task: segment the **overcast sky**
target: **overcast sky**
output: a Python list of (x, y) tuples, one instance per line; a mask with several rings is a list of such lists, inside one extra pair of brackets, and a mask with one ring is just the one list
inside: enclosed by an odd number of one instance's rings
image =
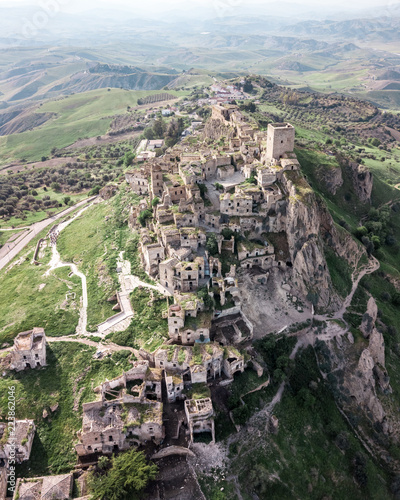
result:
[(144, 18), (151, 20), (182, 23), (187, 19), (197, 21), (214, 18), (225, 18), (235, 16), (247, 16), (251, 17), (260, 16), (281, 17), (297, 22), (308, 19), (332, 19), (339, 20), (363, 17), (396, 16), (400, 15), (400, 0), (144, 0), (0, 0), (0, 7), (18, 7), (17, 17), (32, 19), (32, 11), (27, 10), (25, 15), (24, 6), (36, 5), (38, 9), (36, 15), (43, 15), (43, 11), (47, 11), (51, 19), (57, 18), (56, 14), (62, 11), (74, 14), (96, 9), (103, 19), (108, 17), (102, 10), (109, 9), (113, 11), (109, 19), (121, 21), (127, 19), (125, 12), (129, 12), (129, 17)]
[[(100, 5), (112, 8), (118, 5), (131, 10), (136, 8), (145, 6), (149, 10), (156, 9), (160, 9), (164, 10), (182, 5), (192, 4), (206, 8), (212, 8), (219, 4), (229, 6), (233, 8), (239, 5), (245, 5), (248, 0), (147, 0), (146, 2), (135, 0), (0, 0), (0, 6), (13, 7), (27, 5), (36, 5), (57, 3), (64, 10), (81, 10), (90, 9)], [(386, 7), (400, 4), (399, 0), (352, 0), (350, 3), (349, 0), (288, 0), (288, 3), (302, 5), (306, 7), (324, 4), (341, 9), (348, 7), (349, 5), (353, 8)], [(277, 0), (251, 0), (250, 3), (265, 6), (272, 3), (277, 3)]]

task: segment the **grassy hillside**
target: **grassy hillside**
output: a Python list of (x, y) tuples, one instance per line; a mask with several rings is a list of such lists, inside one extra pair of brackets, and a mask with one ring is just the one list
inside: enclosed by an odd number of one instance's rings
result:
[[(50, 112), (57, 115), (40, 127), (31, 131), (0, 137), (0, 164), (6, 164), (23, 159), (27, 161), (38, 161), (43, 156), (48, 156), (53, 148), (62, 148), (72, 144), (79, 139), (101, 135), (107, 132), (114, 116), (126, 112), (127, 106), (136, 107), (138, 99), (159, 93), (159, 91), (130, 91), (118, 89), (103, 89), (65, 97), (52, 101), (48, 101), (36, 110), (41, 113)], [(167, 91), (178, 98), (188, 94), (183, 91)]]
[[(81, 292), (81, 280), (75, 276), (69, 277), (70, 268), (59, 268), (46, 277), (47, 266), (51, 255), (50, 248), (45, 249), (39, 259), (42, 265), (36, 266), (31, 262), (38, 237), (27, 249), (21, 253), (17, 262), (8, 272), (6, 267), (0, 273), (0, 302), (2, 306), (2, 312), (0, 316), (0, 343), (9, 342), (20, 332), (32, 329), (34, 327), (43, 327), (48, 335), (53, 336), (69, 335), (74, 333), (79, 319), (79, 307)], [(44, 237), (47, 230), (40, 236)]]

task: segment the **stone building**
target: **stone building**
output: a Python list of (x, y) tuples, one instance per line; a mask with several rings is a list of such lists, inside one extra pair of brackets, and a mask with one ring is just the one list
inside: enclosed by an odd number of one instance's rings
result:
[(233, 378), (236, 373), (243, 373), (245, 368), (245, 362), (244, 357), (238, 350), (231, 346), (227, 346), (224, 351), (224, 363), (223, 368), (224, 372), (228, 378)]
[(159, 165), (155, 165), (151, 167), (151, 189), (152, 197), (154, 198), (156, 197), (161, 198), (163, 193), (163, 171), (162, 171), (160, 166)]
[(134, 192), (140, 196), (148, 194), (149, 190), (149, 184), (148, 179), (149, 175), (145, 167), (137, 170), (131, 171), (126, 173), (125, 176), (126, 181)]
[(14, 340), (14, 346), (12, 352), (12, 357), (11, 368), (17, 371), (23, 370), (26, 368), (33, 368), (42, 366), (46, 366), (46, 336), (43, 328), (34, 328), (33, 330), (20, 333)]
[(149, 441), (159, 444), (164, 439), (163, 414), (163, 406), (161, 402), (149, 401), (142, 403), (133, 403), (127, 395), (121, 398), (83, 404), (83, 421), (82, 430), (78, 434), (79, 443), (75, 447), (78, 456), (90, 455), (94, 453), (110, 454), (144, 444)]
[(212, 435), (212, 442), (215, 442), (214, 412), (211, 398), (206, 398), (202, 399), (191, 399), (185, 401), (185, 412), (190, 434), (190, 444), (193, 443), (195, 433), (210, 432)]
[(209, 344), (203, 345), (197, 344), (193, 347), (186, 347), (174, 345), (161, 346), (154, 354), (154, 363), (156, 368), (163, 369), (170, 373), (178, 374), (182, 375), (185, 383), (205, 383), (209, 379), (214, 379), (221, 376), (223, 367), (223, 359), (224, 351), (216, 344)]
[(294, 148), (295, 134), (295, 130), (293, 126), (288, 123), (277, 123), (268, 125), (268, 133), (266, 153), (266, 161), (272, 161), (281, 159), (285, 153), (293, 152)]
[(251, 215), (253, 210), (253, 199), (251, 195), (240, 194), (235, 192), (236, 193), (232, 194), (227, 193), (220, 196), (220, 208), (221, 214), (225, 214), (231, 216), (238, 216)]
[(31, 452), (35, 431), (35, 424), (33, 420), (15, 420), (15, 428), (4, 423), (0, 423), (0, 459), (7, 463), (13, 455), (15, 450), (15, 463), (20, 464), (25, 461), (29, 460)]
[(205, 246), (206, 242), (206, 233), (203, 229), (196, 227), (185, 227), (180, 229), (181, 242), (181, 247), (185, 247), (192, 248), (193, 252), (197, 252), (200, 246)]
[(261, 267), (264, 261), (264, 257), (274, 255), (274, 249), (272, 245), (263, 245), (259, 242), (245, 240), (238, 243), (238, 257), (240, 262), (242, 266), (253, 263)]
[(192, 345), (196, 343), (205, 343), (209, 342), (212, 313), (204, 312), (204, 303), (195, 294), (179, 294), (175, 291), (175, 304), (171, 305), (168, 311), (168, 326), (170, 339), (179, 344), (186, 345)]
[(159, 268), (159, 276), (160, 282), (166, 289), (170, 290), (174, 290), (174, 286), (175, 268), (178, 265), (179, 261), (177, 258), (170, 258), (160, 263)]
[(135, 362), (130, 370), (110, 381), (106, 381), (95, 389), (95, 392), (99, 394), (102, 401), (109, 400), (113, 398), (120, 398), (124, 397), (134, 403), (142, 403), (149, 399), (161, 401), (162, 397), (161, 389), (162, 375), (161, 370), (149, 367), (149, 361), (141, 360)]
[(199, 280), (204, 279), (205, 266), (204, 259), (198, 256), (193, 262), (179, 262), (175, 267), (174, 290), (178, 290), (184, 293), (187, 292), (196, 291), (199, 286)]
[(14, 500), (67, 500), (72, 498), (73, 480), (73, 473), (69, 474), (25, 479), (18, 478), (13, 499)]
[(256, 169), (257, 179), (258, 185), (263, 188), (272, 184), (277, 181), (277, 175), (276, 170), (275, 170), (268, 165), (257, 165)]
[(174, 373), (165, 371), (165, 381), (167, 392), (167, 397), (169, 402), (172, 403), (179, 399), (184, 399), (185, 395), (184, 394), (184, 385), (183, 376), (179, 374)]
[(141, 247), (140, 245), (141, 252), (140, 252), (144, 269), (149, 275), (154, 277), (158, 274), (159, 270), (159, 266), (161, 262), (165, 259), (165, 248), (159, 243), (152, 243), (146, 244), (144, 239), (141, 237)]

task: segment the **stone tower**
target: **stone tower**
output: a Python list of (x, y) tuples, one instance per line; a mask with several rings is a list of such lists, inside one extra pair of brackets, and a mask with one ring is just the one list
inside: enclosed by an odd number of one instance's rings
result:
[(152, 196), (153, 198), (158, 197), (162, 198), (163, 188), (163, 173), (158, 165), (154, 165), (151, 169), (151, 182)]
[(268, 128), (266, 160), (279, 160), (284, 154), (293, 152), (294, 148), (295, 130), (293, 126), (288, 123), (277, 123), (275, 124), (269, 124)]

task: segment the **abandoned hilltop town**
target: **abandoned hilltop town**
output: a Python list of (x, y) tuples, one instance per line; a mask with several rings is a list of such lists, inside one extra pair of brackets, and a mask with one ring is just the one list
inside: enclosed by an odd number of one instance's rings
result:
[[(131, 208), (130, 223), (132, 230), (140, 232), (140, 252), (143, 266), (148, 276), (158, 282), (171, 303), (163, 318), (168, 324), (169, 340), (154, 352), (138, 351), (138, 358), (130, 369), (114, 380), (107, 380), (94, 390), (92, 402), (83, 404), (82, 426), (75, 448), (78, 459), (108, 455), (135, 447), (150, 447), (155, 454), (188, 453), (196, 433), (211, 433), (211, 443), (215, 441), (214, 412), (209, 383), (229, 384), (250, 364), (260, 377), (266, 369), (242, 347), (251, 345), (253, 326), (242, 310), (235, 264), (224, 270), (222, 260), (206, 251), (207, 234), (213, 234), (219, 252), (235, 252), (235, 235), (246, 235), (237, 248), (240, 267), (246, 270), (261, 269), (266, 280), (270, 269), (278, 268), (285, 282), (285, 272), (292, 267), (286, 249), (275, 249), (273, 242), (262, 236), (268, 233), (280, 233), (285, 230), (285, 200), (292, 173), (300, 169), (294, 151), (295, 128), (287, 123), (270, 124), (266, 132), (261, 131), (242, 114), (236, 105), (213, 105), (211, 119), (205, 124), (196, 122), (192, 132), (212, 137), (216, 132), (227, 137), (228, 144), (220, 150), (177, 145), (159, 158), (150, 152), (161, 146), (162, 141), (148, 141), (140, 146), (139, 167), (126, 173), (126, 181), (133, 192), (141, 197), (140, 205)], [(0, 497), (5, 499), (7, 488), (7, 471), (12, 455), (12, 442), (15, 447), (15, 462), (20, 463), (29, 459), (36, 423), (32, 420), (17, 420), (11, 435), (4, 423), (1, 428), (0, 458), (2, 465), (0, 480)], [(46, 335), (42, 328), (36, 327), (31, 331), (21, 333), (14, 339), (14, 347), (10, 355), (10, 369), (17, 371), (46, 368)], [(70, 499), (73, 474), (25, 480), (18, 479), (14, 499)], [(143, 228), (138, 222), (139, 214), (154, 206), (154, 217), (149, 218)], [(209, 189), (207, 202), (201, 190), (204, 185)], [(208, 293), (201, 298), (196, 292), (206, 287)], [(222, 233), (225, 228), (233, 235), (227, 240)], [(277, 428), (277, 420), (272, 417), (272, 427)]]
[[(318, 243), (319, 229), (307, 210), (307, 197), (311, 189), (302, 175), (300, 164), (294, 152), (295, 128), (289, 123), (271, 123), (263, 132), (235, 104), (213, 104), (208, 121), (195, 121), (183, 137), (196, 137), (198, 141), (183, 140), (160, 155), (155, 153), (164, 145), (162, 140), (141, 141), (134, 166), (125, 175), (126, 186), (141, 201), (130, 207), (129, 226), (132, 232), (140, 235), (139, 249), (142, 267), (159, 292), (168, 299), (168, 308), (161, 316), (168, 326), (168, 337), (156, 350), (137, 349), (130, 368), (112, 380), (105, 380), (93, 390), (93, 400), (82, 405), (82, 425), (74, 444), (79, 471), (97, 463), (98, 458), (134, 448), (145, 450), (148, 457), (154, 460), (172, 455), (189, 456), (197, 435), (209, 434), (209, 443), (216, 443), (215, 414), (211, 387), (227, 387), (247, 369), (253, 369), (259, 378), (268, 374), (268, 367), (253, 349), (254, 327), (249, 300), (239, 282), (245, 276), (249, 287), (279, 286), (282, 298), (292, 308), (296, 321), (301, 321), (305, 301), (310, 303), (310, 285), (321, 291), (315, 305), (326, 309), (338, 299), (330, 292), (328, 271)], [(29, 460), (36, 429), (34, 420), (16, 420), (13, 430), (0, 423), (0, 498), (6, 498), (8, 478), (12, 462), (20, 464)], [(46, 370), (46, 332), (38, 325), (32, 325), (32, 330), (17, 335), (7, 358), (10, 371)], [(75, 471), (68, 474), (16, 480), (13, 500), (71, 499)], [(115, 293), (117, 317), (124, 317), (120, 329), (126, 328), (126, 319), (136, 321), (129, 302), (129, 279), (121, 277), (122, 290)], [(277, 433), (280, 421), (271, 413), (266, 432)], [(107, 199), (114, 194), (118, 186), (107, 186), (100, 195)], [(371, 355), (372, 369), (378, 365), (384, 368), (384, 357)], [(58, 234), (54, 230), (49, 233), (51, 245), (55, 244)], [(101, 332), (118, 331), (118, 320), (110, 322), (114, 329)], [(59, 409), (55, 404), (43, 417), (47, 417)], [(377, 418), (384, 422), (383, 409)], [(215, 245), (214, 251), (210, 253), (210, 241)], [(303, 244), (294, 250), (299, 240)]]

